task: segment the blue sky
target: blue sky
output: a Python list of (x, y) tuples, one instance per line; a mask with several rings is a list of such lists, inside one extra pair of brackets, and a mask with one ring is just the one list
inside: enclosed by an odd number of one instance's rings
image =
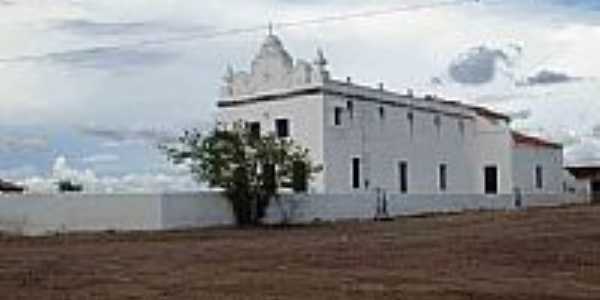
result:
[[(420, 93), (433, 93), (487, 106), (515, 116), (515, 128), (565, 143), (568, 163), (600, 163), (600, 111), (598, 79), (600, 75), (600, 44), (600, 3), (596, 1), (529, 0), (525, 1), (487, 1), (439, 6), (442, 1), (289, 1), (277, 0), (241, 1), (183, 1), (136, 0), (126, 1), (56, 0), (52, 1), (0, 0), (0, 170), (0, 176), (46, 189), (61, 176), (79, 177), (100, 191), (115, 191), (194, 188), (194, 184), (184, 170), (171, 166), (156, 149), (157, 143), (172, 140), (184, 127), (208, 127), (213, 119), (220, 81), (227, 64), (245, 70), (267, 31), (208, 39), (198, 37), (218, 30), (262, 26), (272, 21), (289, 51), (297, 58), (312, 59), (318, 46), (324, 48), (334, 77), (351, 76), (365, 85), (383, 82), (391, 89), (400, 91), (411, 88)], [(368, 18), (291, 28), (279, 28), (276, 23), (310, 19), (338, 14), (412, 6), (432, 4), (430, 8)]]
[(553, 1), (556, 5), (569, 6), (584, 10), (600, 10), (600, 2), (599, 2), (595, 0), (553, 0)]

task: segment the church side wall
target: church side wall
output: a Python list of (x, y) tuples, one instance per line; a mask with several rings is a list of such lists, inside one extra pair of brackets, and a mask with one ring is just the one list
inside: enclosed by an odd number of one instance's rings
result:
[[(477, 189), (474, 187), (472, 153), (475, 134), (474, 122), (469, 119), (462, 119), (445, 115), (366, 101), (360, 101), (336, 95), (326, 95), (325, 100), (324, 148), (325, 170), (325, 183), (328, 193), (348, 193), (367, 192), (367, 181), (369, 189), (382, 188), (390, 192), (400, 192), (400, 178), (399, 163), (404, 160), (408, 166), (408, 194), (434, 194), (438, 193), (459, 194), (472, 193)], [(361, 188), (355, 190), (352, 186), (352, 158), (361, 158)], [(445, 164), (447, 169), (447, 191), (441, 191), (439, 187), (439, 172), (440, 164)], [(341, 125), (334, 125), (336, 107), (343, 110), (341, 117)], [(352, 102), (352, 112), (348, 107), (348, 101)], [(439, 115), (439, 127), (434, 119)], [(412, 112), (412, 123), (409, 116)]]
[[(318, 165), (323, 163), (323, 97), (320, 93), (313, 95), (302, 95), (275, 101), (266, 101), (255, 103), (247, 103), (236, 106), (220, 108), (218, 119), (224, 124), (231, 124), (236, 121), (243, 120), (247, 122), (260, 122), (261, 134), (275, 133), (275, 120), (280, 119), (288, 119), (290, 135), (294, 141), (310, 150), (310, 155), (313, 162)], [(324, 190), (323, 183), (323, 173), (316, 173), (310, 186), (311, 192), (321, 192)]]
[(513, 193), (513, 182), (512, 138), (509, 126), (503, 121), (478, 116), (476, 120), (475, 138), (473, 148), (473, 158), (475, 162), (474, 169), (475, 175), (473, 184), (476, 188), (475, 193), (484, 193), (485, 189), (485, 166), (496, 166), (498, 171), (498, 194), (509, 194)]

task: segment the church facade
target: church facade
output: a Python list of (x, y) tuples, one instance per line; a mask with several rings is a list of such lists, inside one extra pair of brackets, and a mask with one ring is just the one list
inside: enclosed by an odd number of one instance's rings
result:
[(382, 86), (370, 87), (353, 84), (350, 79), (340, 81), (332, 78), (327, 69), (327, 61), (322, 51), (318, 50), (313, 61), (294, 60), (276, 35), (269, 34), (252, 62), (250, 71), (235, 72), (230, 66), (225, 76), (219, 103), (218, 122), (225, 127), (239, 121), (246, 122), (248, 127), (262, 134), (272, 133), (281, 137), (290, 138), (309, 149), (312, 161), (323, 166), (323, 171), (315, 175), (310, 187), (312, 193), (361, 193), (382, 189), (389, 193), (424, 194), (513, 194), (515, 190), (525, 193), (560, 193), (562, 189), (562, 146), (511, 131), (509, 117), (485, 108), (442, 99), (432, 96), (417, 97), (411, 92), (397, 93), (386, 90)]

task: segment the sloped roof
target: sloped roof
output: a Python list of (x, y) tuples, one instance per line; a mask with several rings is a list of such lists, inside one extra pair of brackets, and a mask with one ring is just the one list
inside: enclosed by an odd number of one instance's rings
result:
[(564, 168), (572, 174), (572, 175), (578, 179), (599, 178), (600, 178), (600, 166), (572, 166), (570, 167), (569, 167)]
[(482, 106), (473, 105), (460, 102), (461, 101), (452, 101), (446, 100), (442, 102), (449, 104), (464, 107), (473, 111), (478, 115), (489, 118), (496, 119), (504, 120), (508, 122), (512, 121), (511, 120), (511, 117), (505, 114), (495, 111), (492, 110)]
[(510, 122), (511, 120), (510, 116), (492, 110), (484, 107), (478, 106), (471, 106), (470, 108), (472, 109), (478, 114), (482, 116), (497, 119), (506, 120), (504, 121)]
[(527, 135), (516, 131), (512, 131), (512, 137), (515, 144), (520, 145), (525, 145), (529, 146), (547, 148), (562, 149), (563, 145), (559, 143), (555, 143), (541, 138)]

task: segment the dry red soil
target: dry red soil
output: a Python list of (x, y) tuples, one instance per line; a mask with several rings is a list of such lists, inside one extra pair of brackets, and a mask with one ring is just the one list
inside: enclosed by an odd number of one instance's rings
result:
[(480, 213), (400, 219), (382, 223), (371, 222), (315, 225), (301, 228), (240, 230), (234, 229), (219, 229), (166, 233), (85, 234), (38, 238), (0, 237), (0, 299), (492, 299), (600, 299), (600, 207), (582, 206), (556, 209), (539, 209), (520, 212)]

